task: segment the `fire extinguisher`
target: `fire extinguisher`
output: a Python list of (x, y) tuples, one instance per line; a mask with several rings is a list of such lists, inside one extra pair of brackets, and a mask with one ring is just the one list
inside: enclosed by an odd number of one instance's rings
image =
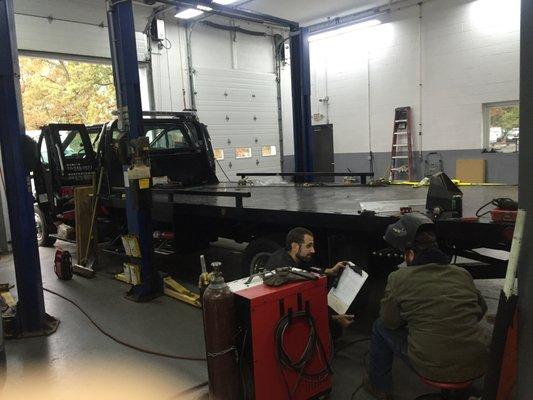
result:
[(209, 383), (209, 400), (232, 400), (240, 398), (239, 374), (237, 362), (235, 342), (236, 324), (234, 296), (225, 282), (220, 271), (221, 263), (214, 261), (211, 265), (213, 269), (213, 274), (210, 284), (205, 291), (203, 297), (203, 307), (204, 327)]

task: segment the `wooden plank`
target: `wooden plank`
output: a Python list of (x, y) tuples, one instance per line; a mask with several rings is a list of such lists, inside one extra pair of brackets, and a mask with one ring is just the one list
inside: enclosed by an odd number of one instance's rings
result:
[(9, 292), (4, 292), (0, 293), (0, 294), (4, 299), (4, 300), (9, 307), (14, 307), (18, 304), (17, 303), (10, 292), (8, 291)]
[(456, 178), (463, 182), (476, 183), (486, 183), (486, 159), (460, 159), (456, 161)]
[[(93, 186), (86, 186), (84, 187), (76, 187), (74, 190), (75, 212), (76, 239), (77, 251), (77, 264), (84, 265), (85, 261), (85, 255), (87, 248), (87, 244), (90, 237), (90, 229), (92, 213), (92, 202)], [(90, 251), (95, 252), (97, 240), (96, 231), (96, 222), (93, 231), (93, 236), (95, 239), (92, 244)]]

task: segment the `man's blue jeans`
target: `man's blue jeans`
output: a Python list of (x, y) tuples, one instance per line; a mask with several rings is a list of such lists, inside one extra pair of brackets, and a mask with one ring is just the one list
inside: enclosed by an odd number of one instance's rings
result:
[(393, 357), (395, 355), (412, 368), (407, 354), (408, 348), (407, 338), (408, 334), (407, 328), (402, 328), (395, 330), (391, 330), (386, 328), (382, 320), (379, 318), (373, 323), (370, 356), (370, 369), (369, 374), (370, 382), (374, 388), (387, 393), (392, 393), (392, 371)]

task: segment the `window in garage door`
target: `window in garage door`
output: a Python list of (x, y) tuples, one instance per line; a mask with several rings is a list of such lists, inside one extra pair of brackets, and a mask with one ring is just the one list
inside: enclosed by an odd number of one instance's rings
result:
[[(19, 56), (21, 76), (20, 80), (25, 124), (27, 130), (35, 130), (44, 124), (61, 122), (70, 123), (82, 123), (89, 125), (102, 123), (113, 119), (112, 111), (116, 109), (115, 92), (111, 65), (103, 63), (97, 63), (47, 58)], [(141, 67), (140, 72), (142, 98), (148, 99), (146, 79), (146, 75)], [(143, 100), (143, 108), (149, 108), (147, 102)]]

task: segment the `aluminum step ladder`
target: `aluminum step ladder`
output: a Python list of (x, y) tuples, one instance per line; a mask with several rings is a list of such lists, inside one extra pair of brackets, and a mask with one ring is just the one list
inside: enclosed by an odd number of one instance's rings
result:
[(413, 181), (413, 157), (411, 131), (411, 106), (406, 106), (404, 107), (399, 107), (395, 109), (393, 131), (390, 170), (389, 180), (393, 181), (398, 180), (404, 180)]

